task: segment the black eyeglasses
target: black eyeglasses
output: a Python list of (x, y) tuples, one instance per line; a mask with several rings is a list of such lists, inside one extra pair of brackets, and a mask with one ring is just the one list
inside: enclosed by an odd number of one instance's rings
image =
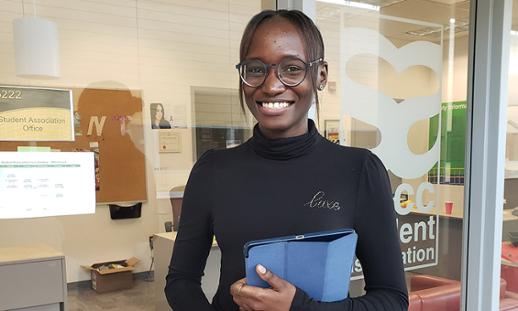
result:
[(297, 86), (305, 79), (308, 69), (313, 66), (322, 62), (322, 58), (317, 59), (308, 63), (305, 62), (297, 58), (286, 58), (281, 60), (278, 64), (266, 64), (261, 61), (256, 59), (246, 60), (236, 65), (236, 68), (239, 72), (241, 80), (247, 85), (251, 87), (258, 87), (263, 84), (267, 77), (271, 67), (274, 67), (278, 79), (285, 85), (291, 87)]

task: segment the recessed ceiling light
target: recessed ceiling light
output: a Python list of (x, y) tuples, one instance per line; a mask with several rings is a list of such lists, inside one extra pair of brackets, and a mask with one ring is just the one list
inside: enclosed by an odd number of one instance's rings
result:
[(321, 2), (340, 5), (356, 8), (370, 10), (375, 11), (379, 11), (381, 6), (372, 4), (362, 2), (345, 0), (319, 0), (317, 1)]
[[(442, 28), (436, 27), (426, 27), (420, 29), (408, 31), (407, 30), (406, 34), (419, 37), (423, 37), (426, 36), (440, 33)], [(459, 21), (460, 22), (454, 21), (458, 23), (456, 24), (452, 24), (445, 26), (442, 30), (447, 31), (451, 28), (450, 26), (454, 27), (454, 32), (457, 33), (467, 31), (469, 30), (469, 25), (468, 23)], [(451, 23), (451, 18), (450, 21)]]

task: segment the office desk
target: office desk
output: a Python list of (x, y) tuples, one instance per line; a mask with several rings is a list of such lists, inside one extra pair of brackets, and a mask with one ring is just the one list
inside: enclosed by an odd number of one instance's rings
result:
[(18, 310), (45, 311), (66, 310), (66, 300), (67, 294), (65, 260), (64, 255), (45, 245), (37, 245), (33, 246), (28, 246), (0, 248), (0, 310), (9, 310), (14, 309)]
[(518, 216), (513, 215), (512, 213), (513, 209), (504, 209), (503, 212), (503, 221), (513, 221), (518, 220)]
[[(155, 285), (155, 305), (157, 311), (170, 311), (171, 309), (168, 304), (164, 293), (165, 283), (166, 285), (165, 278), (167, 274), (170, 261), (177, 232), (156, 233), (153, 238), (155, 265), (154, 273)], [(219, 281), (219, 276), (221, 253), (215, 242), (208, 257), (205, 269), (205, 274), (202, 279), (202, 288), (209, 301), (211, 301), (216, 292)]]

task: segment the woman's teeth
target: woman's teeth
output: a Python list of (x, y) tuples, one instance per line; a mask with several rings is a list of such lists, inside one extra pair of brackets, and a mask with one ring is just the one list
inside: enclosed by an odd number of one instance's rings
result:
[(285, 102), (264, 102), (260, 105), (262, 105), (262, 107), (270, 109), (281, 109), (285, 108), (289, 106), (289, 103)]

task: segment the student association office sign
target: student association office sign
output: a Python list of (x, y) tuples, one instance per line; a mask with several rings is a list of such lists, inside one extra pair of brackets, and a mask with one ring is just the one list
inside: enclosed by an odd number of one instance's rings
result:
[[(381, 134), (381, 141), (372, 151), (380, 158), (388, 170), (400, 180), (399, 185), (392, 185), (395, 189), (393, 198), (400, 241), (402, 258), (406, 271), (438, 265), (439, 217), (436, 212), (437, 195), (435, 185), (428, 181), (428, 172), (438, 163), (440, 155), (440, 135), (427, 151), (416, 155), (408, 146), (408, 134), (412, 126), (419, 121), (427, 121), (441, 113), (441, 90), (440, 85), (432, 94), (396, 100), (379, 88), (377, 89), (360, 81), (349, 71), (351, 67), (362, 68), (362, 66), (349, 66), (350, 62), (354, 62), (366, 55), (374, 56), (376, 60), (373, 65), (375, 72), (370, 72), (378, 82), (383, 78), (378, 66), (378, 59), (388, 62), (398, 74), (414, 66), (426, 67), (440, 80), (442, 69), (442, 45), (426, 41), (414, 41), (398, 48), (376, 30), (344, 25), (341, 31), (340, 61), (341, 81), (342, 98), (341, 105), (341, 114), (364, 122), (376, 127)], [(361, 266), (358, 259), (353, 268), (353, 279), (362, 277)], [(411, 199), (404, 204), (401, 204), (402, 195)], [(428, 139), (428, 133), (423, 133), (423, 139)], [(340, 137), (343, 144), (346, 137)], [(389, 17), (395, 23), (397, 19)], [(380, 236), (380, 244), (384, 238)], [(339, 133), (344, 133), (343, 127)], [(410, 20), (403, 20), (408, 24)], [(440, 25), (433, 25), (442, 29)]]
[(58, 89), (25, 87), (13, 86), (0, 86), (0, 141), (74, 141), (74, 129), (72, 121), (73, 109), (72, 94), (70, 90)]

